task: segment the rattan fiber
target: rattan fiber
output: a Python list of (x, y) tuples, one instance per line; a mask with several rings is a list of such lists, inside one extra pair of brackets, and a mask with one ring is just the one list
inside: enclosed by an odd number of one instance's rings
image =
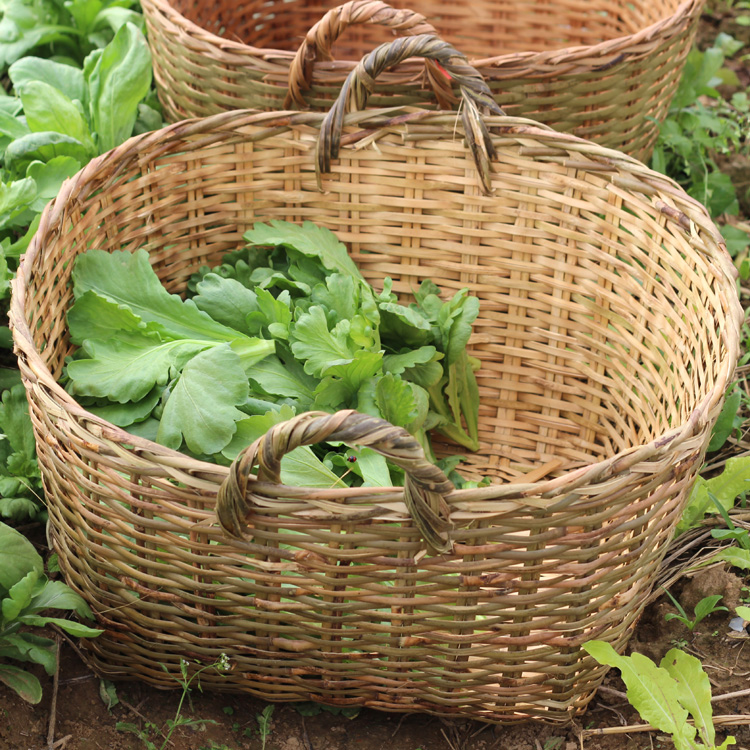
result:
[[(397, 116), (375, 110), (348, 116), (337, 157), (317, 188), (316, 144), (323, 129), (328, 144), (337, 143), (336, 118), (314, 113), (233, 112), (176, 124), (135, 138), (85, 166), (48, 206), (13, 284), (10, 321), (31, 411), (49, 509), (51, 539), (67, 582), (87, 599), (106, 633), (84, 645), (92, 667), (110, 679), (137, 679), (176, 688), (181, 659), (210, 665), (226, 652), (233, 669), (201, 674), (203, 689), (241, 691), (273, 701), (304, 700), (504, 722), (529, 718), (565, 722), (584, 709), (605, 672), (580, 647), (594, 637), (623, 649), (643, 607), (703, 456), (738, 355), (741, 316), (731, 260), (705, 210), (671, 181), (623, 154), (510, 117), (487, 117), (496, 156), (486, 194), (454, 114), (411, 111)], [(303, 416), (276, 427), (228, 468), (195, 460), (128, 433), (88, 413), (57, 382), (70, 349), (65, 322), (72, 262), (85, 248), (149, 250), (154, 267), (170, 291), (179, 292), (197, 267), (218, 262), (253, 222), (276, 218), (314, 221), (336, 231), (371, 284), (390, 276), (403, 298), (427, 277), (450, 293), (467, 285), (482, 303), (469, 348), (479, 359), (481, 451), (468, 457), (468, 475), (492, 477), (491, 486), (452, 491), (401, 432), (352, 412)], [(334, 437), (368, 443), (400, 460), (411, 476), (410, 488), (287, 488), (278, 483), (278, 460), (294, 446)], [(427, 523), (443, 535), (446, 551), (433, 552), (419, 529)]]
[[(650, 154), (678, 82), (697, 27), (703, 0), (585, 0), (473, 0), (469, 4), (443, 0), (357, 0), (338, 6), (334, 0), (248, 1), (239, 6), (232, 0), (143, 0), (157, 84), (166, 117), (171, 121), (245, 107), (278, 110), (292, 106), (326, 110), (357, 61), (390, 35), (432, 33), (432, 27), (446, 40), (465, 52), (487, 81), (499, 105), (510, 115), (527, 117), (645, 160)], [(449, 92), (444, 79), (416, 61), (406, 62), (380, 79), (371, 106), (411, 105), (446, 108)]]

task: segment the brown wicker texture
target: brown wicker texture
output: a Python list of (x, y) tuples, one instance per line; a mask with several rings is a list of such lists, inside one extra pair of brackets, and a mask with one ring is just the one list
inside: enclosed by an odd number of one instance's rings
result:
[[(354, 63), (390, 35), (432, 33), (432, 26), (446, 40), (465, 52), (487, 81), (496, 99), (508, 115), (528, 117), (647, 161), (658, 133), (658, 123), (665, 118), (695, 34), (704, 0), (524, 0), (474, 0), (464, 3), (448, 0), (355, 0), (339, 6), (335, 0), (246, 1), (238, 5), (234, 0), (143, 0), (156, 80), (166, 117), (171, 121), (241, 108), (327, 110)], [(450, 93), (448, 80), (420, 62), (410, 60), (381, 78), (371, 106), (410, 105), (447, 108)]]
[[(528, 718), (565, 722), (584, 709), (606, 671), (583, 652), (580, 644), (598, 637), (624, 649), (647, 598), (706, 447), (737, 358), (741, 316), (731, 261), (705, 210), (673, 182), (623, 154), (515, 118), (487, 116), (495, 157), (487, 195), (463, 141), (463, 124), (454, 114), (413, 111), (402, 116), (373, 109), (346, 117), (340, 149), (318, 191), (315, 152), (321, 129), (327, 134), (319, 158), (338, 140), (336, 118), (314, 113), (230, 112), (140, 135), (85, 166), (48, 206), (14, 282), (11, 315), (14, 339), (28, 395), (49, 508), (52, 542), (67, 582), (89, 602), (105, 634), (84, 644), (92, 667), (110, 679), (140, 679), (165, 688), (177, 687), (181, 659), (210, 665), (226, 652), (233, 670), (201, 674), (203, 689), (242, 691), (272, 701), (304, 701), (504, 722)], [(448, 295), (465, 286), (482, 301), (469, 348), (479, 360), (481, 451), (468, 457), (468, 476), (491, 476), (491, 485), (454, 491), (403, 431), (355, 412), (301, 416), (275, 428), (228, 468), (202, 462), (134, 436), (87, 412), (56, 382), (71, 351), (65, 320), (73, 261), (85, 248), (147, 250), (167, 289), (178, 293), (198, 266), (218, 263), (254, 222), (281, 218), (327, 225), (347, 245), (366, 278), (378, 288), (388, 275), (404, 300), (423, 278), (436, 281)], [(296, 445), (338, 439), (373, 446), (406, 467), (406, 488), (289, 487), (278, 484), (278, 461)], [(361, 70), (374, 72), (383, 60), (423, 51), (447, 63), (452, 50), (417, 37), (375, 54)], [(449, 70), (472, 92), (459, 58)]]

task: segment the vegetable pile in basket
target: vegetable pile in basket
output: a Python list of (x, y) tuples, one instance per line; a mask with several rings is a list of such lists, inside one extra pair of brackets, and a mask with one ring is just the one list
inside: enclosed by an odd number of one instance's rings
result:
[[(422, 282), (410, 305), (400, 304), (387, 278), (380, 293), (371, 288), (333, 232), (309, 222), (300, 225), (277, 221), (256, 225), (243, 236), (249, 245), (226, 256), (218, 268), (202, 267), (189, 281), (186, 300), (165, 290), (151, 266), (147, 251), (89, 251), (78, 257), (73, 272), (75, 302), (67, 314), (71, 341), (79, 347), (67, 363), (64, 380), (67, 390), (92, 412), (136, 434), (200, 458), (226, 463), (274, 424), (308, 410), (334, 411), (351, 408), (382, 418), (413, 433), (431, 460), (435, 460), (428, 431), (434, 430), (465, 449), (477, 450), (478, 391), (474, 373), (480, 364), (465, 351), (480, 302), (463, 289), (444, 302), (437, 286), (429, 280)], [(289, 484), (328, 487), (341, 483), (386, 486), (402, 484), (401, 470), (370, 449), (330, 445), (298, 448), (282, 461), (282, 481)], [(439, 462), (457, 484), (463, 482), (454, 469), (460, 459), (452, 457)]]

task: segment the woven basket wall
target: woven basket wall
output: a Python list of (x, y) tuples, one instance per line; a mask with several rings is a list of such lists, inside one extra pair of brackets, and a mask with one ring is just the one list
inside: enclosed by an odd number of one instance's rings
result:
[[(703, 456), (737, 358), (741, 317), (731, 261), (705, 210), (674, 183), (624, 155), (516, 118), (488, 117), (496, 154), (489, 195), (483, 191), (454, 114), (415, 112), (389, 121), (388, 113), (372, 110), (348, 117), (339, 154), (317, 188), (315, 152), (323, 115), (241, 111), (180, 123), (130, 140), (73, 176), (46, 210), (12, 287), (11, 325), (30, 406), (50, 515), (51, 539), (66, 581), (89, 602), (105, 634), (84, 644), (88, 660), (102, 676), (176, 688), (181, 659), (208, 665), (227, 653), (232, 671), (202, 673), (203, 689), (242, 691), (271, 701), (305, 701), (505, 722), (529, 718), (565, 722), (584, 709), (605, 673), (580, 647), (596, 637), (623, 649), (639, 617)], [(409, 438), (348, 411), (280, 425), (231, 469), (204, 463), (134, 436), (89, 413), (56, 383), (71, 350), (64, 315), (71, 302), (70, 274), (76, 255), (87, 248), (149, 250), (153, 265), (170, 291), (179, 292), (199, 265), (218, 263), (255, 221), (282, 219), (326, 225), (347, 245), (365, 277), (377, 288), (388, 275), (402, 298), (428, 277), (450, 294), (467, 285), (481, 302), (469, 349), (479, 360), (481, 451), (468, 457), (468, 476), (491, 476), (491, 486), (452, 491)], [(428, 550), (402, 488), (304, 488), (279, 485), (276, 462), (297, 444), (341, 438), (397, 455), (417, 487), (426, 475), (448, 511), (447, 551)], [(245, 540), (226, 533), (216, 519), (219, 489), (221, 513), (230, 509), (248, 524)]]
[[(258, 109), (328, 109), (346, 76), (362, 56), (394, 34), (428, 34), (434, 26), (440, 36), (464, 52), (483, 75), (506, 114), (527, 117), (647, 161), (672, 98), (695, 35), (703, 0), (586, 0), (473, 0), (469, 3), (437, 0), (394, 0), (389, 6), (379, 0), (358, 0), (339, 6), (336, 0), (288, 0), (284, 2), (249, 0), (239, 5), (232, 0), (142, 0), (159, 94), (168, 121), (246, 107)], [(450, 92), (443, 77), (416, 61), (408, 61), (379, 81), (371, 106), (413, 105), (446, 108)], [(296, 97), (287, 100), (290, 85)]]

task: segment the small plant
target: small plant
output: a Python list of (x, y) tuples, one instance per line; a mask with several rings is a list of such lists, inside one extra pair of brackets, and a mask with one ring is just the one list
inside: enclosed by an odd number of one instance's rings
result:
[(718, 602), (722, 597), (722, 595), (714, 595), (708, 596), (702, 599), (695, 605), (694, 610), (695, 617), (691, 619), (687, 614), (685, 610), (679, 602), (668, 590), (664, 589), (664, 591), (678, 610), (678, 613), (669, 613), (665, 615), (665, 621), (676, 619), (688, 628), (692, 634), (697, 625), (704, 619), (711, 614), (718, 611), (728, 611), (728, 608), (723, 606), (717, 606)]
[(27, 631), (33, 627), (42, 627), (53, 624), (75, 637), (94, 637), (104, 632), (73, 621), (56, 617), (43, 616), (41, 612), (51, 609), (75, 611), (81, 617), (93, 619), (91, 611), (85, 601), (61, 581), (50, 581), (44, 574), (43, 560), (31, 543), (20, 532), (0, 522), (0, 681), (15, 690), (21, 698), (33, 704), (40, 703), (42, 691), (38, 678), (22, 668), (4, 663), (6, 659), (41, 664), (49, 675), (54, 674), (57, 667), (56, 641)]
[(262, 745), (262, 750), (265, 750), (267, 739), (270, 735), (271, 731), (272, 722), (271, 718), (275, 707), (269, 703), (262, 712), (256, 715), (256, 719), (258, 723), (258, 729)]
[[(618, 668), (627, 689), (627, 698), (642, 719), (658, 730), (670, 734), (676, 750), (724, 750), (735, 743), (734, 737), (727, 737), (721, 745), (715, 745), (715, 730), (712, 718), (711, 685), (698, 659), (678, 649), (669, 650), (658, 666), (649, 658), (636, 652), (628, 657), (619, 655), (610, 644), (602, 641), (590, 641), (582, 646), (599, 663)], [(688, 723), (689, 714), (693, 719), (693, 724)]]
[[(190, 675), (188, 673), (190, 663), (183, 659), (180, 663), (181, 676), (178, 681), (182, 687), (182, 693), (173, 719), (167, 720), (163, 730), (152, 722), (147, 722), (143, 728), (129, 722), (117, 722), (116, 726), (117, 730), (134, 734), (143, 742), (147, 750), (164, 750), (170, 742), (170, 738), (176, 729), (180, 727), (199, 727), (208, 724), (215, 724), (215, 720), (199, 719), (192, 719), (182, 715), (182, 708), (185, 699), (191, 693), (193, 681), (200, 690), (200, 683), (199, 676), (204, 672), (210, 669), (216, 669), (223, 672), (229, 670), (229, 662), (226, 655), (222, 654), (219, 660), (213, 664), (202, 666)], [(159, 745), (152, 739), (152, 735), (160, 735), (163, 742)], [(162, 664), (162, 668), (167, 671), (167, 667)]]

